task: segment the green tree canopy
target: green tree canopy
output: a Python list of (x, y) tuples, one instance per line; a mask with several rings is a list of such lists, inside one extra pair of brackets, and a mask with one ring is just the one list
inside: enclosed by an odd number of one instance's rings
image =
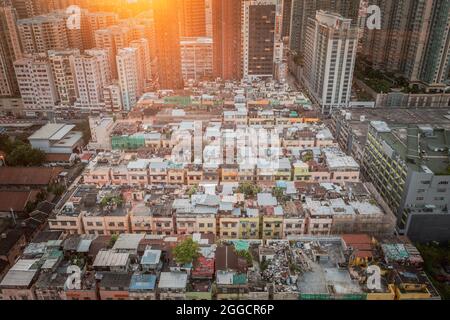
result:
[(176, 246), (173, 251), (174, 257), (176, 262), (181, 265), (189, 263), (193, 263), (199, 256), (199, 247), (198, 243), (194, 242), (192, 238), (188, 238)]
[(280, 187), (274, 187), (272, 190), (272, 195), (277, 198), (277, 199), (280, 203), (284, 198), (284, 189)]
[(248, 182), (243, 182), (239, 184), (238, 191), (240, 193), (244, 193), (246, 197), (253, 197), (257, 195), (257, 193), (261, 192), (261, 188), (252, 183)]
[(236, 252), (241, 257), (242, 257), (246, 259), (247, 265), (251, 266), (253, 262), (253, 259), (251, 253), (247, 250), (240, 250)]
[(19, 139), (11, 140), (8, 136), (4, 135), (0, 135), (0, 150), (6, 153), (6, 161), (9, 166), (40, 166), (45, 160), (45, 153), (39, 150), (33, 148), (27, 143)]
[(29, 145), (22, 143), (14, 148), (8, 155), (7, 153), (6, 161), (8, 165), (13, 166), (38, 166), (42, 165), (45, 160), (45, 153), (38, 149), (34, 149)]
[(100, 205), (102, 208), (108, 206), (115, 205), (119, 207), (122, 206), (124, 201), (121, 195), (107, 195), (101, 199), (100, 204)]
[(112, 234), (109, 242), (109, 247), (112, 248), (117, 240), (118, 239), (118, 235), (116, 234)]

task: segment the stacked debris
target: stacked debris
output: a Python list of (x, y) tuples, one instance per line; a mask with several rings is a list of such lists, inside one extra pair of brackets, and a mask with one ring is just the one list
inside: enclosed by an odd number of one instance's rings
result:
[(284, 241), (282, 242), (272, 242), (269, 247), (273, 249), (275, 253), (273, 257), (269, 260), (265, 262), (267, 266), (262, 272), (262, 276), (265, 281), (277, 285), (290, 285), (291, 283), (289, 265), (288, 255), (290, 250), (289, 243)]

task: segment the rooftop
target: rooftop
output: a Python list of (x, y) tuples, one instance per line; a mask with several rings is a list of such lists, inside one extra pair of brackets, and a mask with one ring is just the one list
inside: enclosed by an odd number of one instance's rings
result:
[(156, 275), (150, 274), (133, 274), (131, 278), (131, 281), (129, 286), (129, 290), (132, 291), (150, 291), (155, 289), (156, 283), (156, 279), (157, 279)]
[(103, 289), (124, 290), (128, 291), (130, 284), (132, 276), (131, 274), (118, 272), (102, 272), (101, 275), (100, 288)]
[(378, 133), (380, 137), (387, 145), (393, 151), (400, 156), (402, 160), (406, 162), (409, 167), (416, 171), (425, 172), (428, 170), (436, 174), (449, 174), (448, 169), (450, 165), (450, 129), (445, 129), (438, 126), (422, 126), (412, 125), (408, 126), (402, 125), (389, 125), (390, 131), (383, 131)]
[(50, 184), (63, 170), (60, 168), (31, 167), (0, 167), (0, 185), (13, 185), (46, 186)]
[(187, 274), (183, 272), (161, 272), (159, 281), (158, 288), (163, 289), (182, 289), (186, 288), (187, 282)]
[(141, 264), (145, 265), (149, 265), (158, 264), (160, 260), (161, 254), (161, 250), (156, 250), (146, 249), (141, 259)]
[(97, 254), (94, 261), (93, 266), (94, 267), (122, 267), (126, 266), (129, 260), (129, 253), (119, 253), (112, 250), (100, 250)]
[(115, 250), (137, 250), (140, 242), (145, 236), (145, 234), (133, 234), (124, 233), (120, 234), (114, 245), (112, 249)]
[(50, 123), (45, 125), (38, 130), (27, 139), (32, 140), (56, 140), (56, 141), (61, 139), (69, 133), (75, 126), (76, 125), (58, 124), (54, 124)]

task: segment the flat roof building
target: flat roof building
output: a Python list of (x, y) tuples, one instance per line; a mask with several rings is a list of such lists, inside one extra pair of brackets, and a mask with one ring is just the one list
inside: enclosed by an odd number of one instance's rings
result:
[(47, 153), (69, 154), (78, 152), (83, 144), (83, 136), (81, 132), (77, 131), (73, 131), (76, 125), (56, 124), (50, 124), (45, 125), (31, 135), (28, 139), (33, 148), (39, 149)]

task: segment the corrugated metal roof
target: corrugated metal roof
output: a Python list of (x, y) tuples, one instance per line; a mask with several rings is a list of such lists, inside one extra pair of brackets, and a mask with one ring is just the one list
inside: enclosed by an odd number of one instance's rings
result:
[(29, 286), (35, 275), (37, 271), (38, 270), (13, 270), (11, 269), (5, 276), (0, 284), (1, 287), (16, 286)]
[(99, 251), (97, 255), (93, 264), (94, 267), (117, 267), (126, 266), (129, 258), (129, 253), (121, 253), (115, 252), (111, 250), (102, 250), (104, 251)]
[(118, 238), (113, 247), (113, 250), (137, 250), (138, 247), (140, 242), (144, 237), (146, 235), (142, 234), (120, 234)]

